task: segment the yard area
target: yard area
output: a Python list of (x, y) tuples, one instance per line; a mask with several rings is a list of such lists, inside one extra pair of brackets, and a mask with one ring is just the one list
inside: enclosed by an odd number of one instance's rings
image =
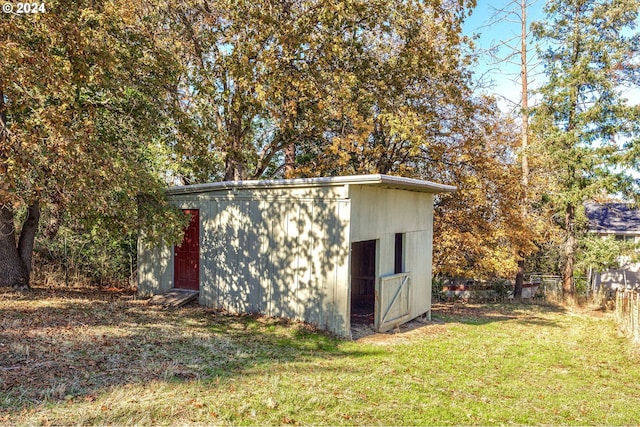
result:
[(531, 305), (437, 305), (432, 322), (414, 322), (412, 327), (389, 334), (370, 335), (355, 341), (339, 340), (302, 324), (267, 318), (230, 316), (194, 305), (168, 311), (121, 292), (37, 287), (29, 294), (0, 290), (0, 424), (57, 425), (175, 425), (182, 424), (221, 425), (483, 425), (525, 424), (600, 425), (636, 424), (640, 418), (640, 357), (630, 342), (620, 335), (610, 313)]

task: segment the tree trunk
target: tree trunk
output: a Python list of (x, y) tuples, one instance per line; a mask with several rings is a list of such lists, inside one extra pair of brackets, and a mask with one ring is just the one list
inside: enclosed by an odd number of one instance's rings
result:
[(285, 173), (285, 177), (290, 178), (295, 170), (296, 156), (296, 148), (294, 143), (291, 143), (284, 148), (284, 153), (285, 165), (284, 169)]
[(514, 290), (514, 300), (519, 302), (522, 298), (522, 293), (524, 280), (524, 276), (525, 260), (520, 258), (517, 263), (518, 271), (516, 275)]
[[(9, 195), (0, 193), (0, 286), (10, 286), (28, 290), (29, 285), (35, 236), (38, 227), (40, 216), (40, 209), (37, 201), (28, 207), (27, 217), (23, 224), (17, 244), (15, 232), (14, 209), (8, 199)], [(2, 82), (0, 82), (0, 146), (8, 141), (7, 118)], [(0, 156), (0, 173), (4, 174), (6, 170), (6, 158)]]
[[(522, 121), (521, 130), (521, 163), (522, 175), (521, 179), (522, 187), (522, 210), (521, 215), (524, 223), (528, 217), (528, 191), (529, 179), (528, 148), (528, 75), (527, 50), (527, 4), (526, 0), (521, 0), (521, 47), (520, 51), (521, 65), (521, 102), (522, 106), (521, 117)], [(524, 254), (518, 254), (517, 271), (514, 289), (514, 299), (519, 301), (522, 297), (525, 263)]]
[(40, 209), (39, 204), (37, 201), (28, 207), (27, 217), (24, 222), (21, 231), (17, 247), (19, 255), (28, 273), (27, 284), (28, 286), (28, 281), (32, 268), (32, 258), (35, 240), (35, 236), (37, 231), (40, 217)]
[(575, 227), (575, 209), (572, 204), (567, 204), (565, 214), (565, 226), (566, 240), (564, 248), (565, 264), (563, 274), (563, 284), (562, 289), (564, 302), (571, 305), (576, 304), (575, 295), (575, 288), (573, 272), (575, 261), (576, 246)]
[(238, 135), (234, 135), (232, 138), (232, 143), (230, 148), (226, 154), (225, 163), (225, 172), (224, 181), (238, 181), (246, 178), (242, 155), (242, 138)]
[(24, 263), (21, 258), (16, 244), (13, 209), (8, 206), (4, 205), (0, 207), (0, 286), (10, 286), (22, 288), (28, 288), (29, 278), (29, 273)]

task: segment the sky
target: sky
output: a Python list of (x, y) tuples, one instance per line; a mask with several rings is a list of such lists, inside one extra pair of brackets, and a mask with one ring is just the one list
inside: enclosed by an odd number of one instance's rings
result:
[[(519, 0), (477, 0), (477, 6), (472, 15), (466, 20), (463, 30), (466, 35), (477, 34), (476, 46), (479, 50), (488, 49), (500, 42), (520, 37), (521, 25), (519, 21), (515, 23), (516, 16), (497, 22), (492, 18), (495, 14), (497, 9), (506, 7), (519, 12)], [(519, 77), (520, 69), (519, 56), (515, 58), (517, 63), (513, 64), (502, 62), (498, 64), (487, 55), (480, 55), (475, 71), (476, 78), (483, 77), (493, 83), (485, 89), (485, 92), (496, 96), (500, 108), (504, 113), (517, 112), (519, 107), (521, 91)], [(540, 86), (543, 81), (543, 77), (540, 66), (535, 67), (535, 47), (530, 36), (529, 63), (529, 90)], [(544, 17), (543, 9), (544, 0), (533, 0), (527, 11), (528, 28), (535, 21), (541, 21)], [(640, 88), (632, 88), (625, 92), (626, 100), (633, 105), (640, 104)], [(636, 179), (640, 179), (640, 172), (630, 171)], [(508, 53), (509, 49), (502, 49), (500, 56), (505, 57)], [(530, 98), (530, 106), (535, 103), (535, 99)], [(514, 42), (519, 46), (519, 39)], [(640, 26), (640, 17), (637, 22)]]
[[(519, 48), (521, 28), (519, 17), (520, 8), (518, 0), (493, 1), (489, 0), (478, 0), (476, 8), (471, 16), (465, 21), (464, 30), (466, 35), (478, 35), (479, 37), (475, 42), (479, 51), (487, 50), (491, 47), (511, 40), (510, 44)], [(480, 54), (478, 65), (475, 69), (475, 76), (490, 84), (485, 91), (496, 95), (501, 109), (506, 112), (512, 109), (520, 100), (520, 86), (519, 77), (520, 71), (519, 56), (513, 58), (510, 63), (503, 61), (498, 63), (487, 54)], [(528, 27), (532, 22), (543, 19), (543, 0), (532, 2), (528, 9), (527, 14)], [(518, 16), (512, 15), (497, 21), (494, 16), (501, 7), (518, 12)], [(532, 89), (541, 79), (541, 75), (536, 75), (536, 68), (530, 70), (529, 85)], [(535, 48), (531, 42), (528, 55), (530, 64), (534, 63)], [(503, 48), (498, 53), (499, 57), (506, 58), (511, 50)]]
[[(476, 46), (479, 51), (486, 50), (502, 42), (513, 41), (509, 44), (519, 47), (520, 40), (521, 24), (519, 20), (520, 0), (477, 0), (477, 6), (471, 16), (466, 20), (463, 30), (466, 35), (477, 34)], [(480, 56), (475, 72), (476, 78), (481, 78), (491, 85), (484, 90), (487, 93), (496, 95), (501, 110), (506, 113), (518, 108), (520, 101), (520, 73), (519, 56), (514, 58), (516, 63), (509, 64), (504, 61), (498, 63), (486, 54)], [(535, 89), (540, 86), (544, 79), (540, 65), (536, 66), (534, 38), (530, 37), (528, 54), (529, 70), (529, 90)], [(529, 4), (527, 14), (528, 28), (535, 21), (540, 21), (544, 19), (543, 9), (545, 0), (528, 0)], [(629, 103), (635, 105), (640, 103), (640, 88), (628, 89), (625, 94)], [(497, 10), (502, 8), (518, 12), (518, 16), (512, 15), (506, 19), (496, 20), (494, 16)], [(502, 49), (498, 55), (503, 58), (507, 57), (510, 49)], [(536, 100), (530, 98), (530, 104)], [(638, 25), (640, 25), (640, 18), (638, 18)]]

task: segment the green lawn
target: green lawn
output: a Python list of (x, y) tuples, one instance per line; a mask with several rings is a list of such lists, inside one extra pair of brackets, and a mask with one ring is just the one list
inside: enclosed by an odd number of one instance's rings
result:
[(620, 336), (610, 314), (531, 305), (437, 306), (434, 321), (392, 334), (373, 335), (357, 341), (338, 340), (300, 324), (256, 317), (231, 317), (195, 306), (166, 311), (117, 293), (36, 288), (31, 294), (0, 291), (0, 424), (165, 425), (191, 424), (252, 425), (316, 424), (327, 425), (501, 425), (509, 424), (596, 425), (637, 424), (640, 419), (640, 360), (631, 344)]

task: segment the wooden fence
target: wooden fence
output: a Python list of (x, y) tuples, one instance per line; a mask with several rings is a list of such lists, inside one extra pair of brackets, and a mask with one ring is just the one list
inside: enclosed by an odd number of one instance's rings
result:
[(624, 291), (618, 290), (616, 294), (615, 317), (621, 331), (628, 337), (632, 339), (636, 342), (640, 342), (640, 293), (636, 291)]

